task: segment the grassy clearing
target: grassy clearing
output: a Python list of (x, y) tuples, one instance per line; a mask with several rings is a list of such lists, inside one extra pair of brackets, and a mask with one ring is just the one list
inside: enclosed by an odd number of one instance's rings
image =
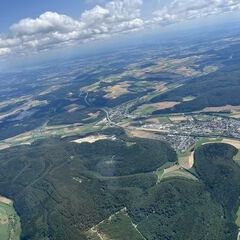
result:
[(0, 239), (3, 240), (20, 240), (21, 228), (20, 222), (20, 218), (19, 217), (15, 211), (12, 202), (11, 204), (3, 203), (5, 202), (0, 202)]
[(0, 204), (0, 239), (7, 240), (9, 239), (9, 235), (8, 220), (8, 215), (3, 204)]
[(155, 172), (158, 177), (158, 181), (156, 182), (160, 182), (165, 172), (165, 170), (170, 168), (174, 166), (175, 164), (176, 163), (169, 162), (167, 163), (166, 163), (156, 170), (156, 172)]
[(189, 172), (184, 169), (180, 164), (172, 163), (168, 162), (170, 163), (166, 163), (158, 169), (155, 173), (157, 174), (158, 178), (157, 183), (158, 183), (165, 179), (180, 177), (181, 178), (185, 178), (191, 180), (198, 181), (198, 179), (193, 175)]
[(110, 239), (119, 240), (144, 240), (144, 238), (141, 234), (137, 229), (137, 228), (132, 222), (132, 221), (128, 215), (126, 209), (122, 209), (122, 210), (118, 212), (111, 216), (107, 219), (90, 229), (87, 233), (88, 238), (92, 240), (112, 240)]
[(179, 170), (175, 170), (170, 172), (163, 175), (162, 180), (166, 179), (179, 177), (181, 178), (185, 178), (191, 180), (198, 181), (198, 178), (194, 176), (194, 175), (187, 171), (183, 169), (177, 169)]
[(170, 117), (164, 116), (162, 117), (160, 117), (158, 118), (160, 123), (170, 123), (171, 122), (169, 118)]
[(240, 150), (239, 150), (237, 155), (235, 155), (234, 159), (235, 161), (239, 161), (240, 163)]
[(239, 208), (236, 215), (237, 215), (237, 218), (235, 222), (238, 227), (240, 228), (240, 206)]

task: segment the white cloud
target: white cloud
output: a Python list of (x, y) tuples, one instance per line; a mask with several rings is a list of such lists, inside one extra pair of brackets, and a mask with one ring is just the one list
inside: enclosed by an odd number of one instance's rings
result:
[(0, 56), (8, 54), (10, 54), (11, 50), (10, 48), (0, 48)]
[(162, 25), (167, 25), (169, 24), (197, 18), (204, 17), (211, 15), (224, 13), (229, 12), (240, 9), (240, 4), (239, 0), (183, 0), (172, 0), (171, 2), (160, 9), (153, 12), (154, 18), (152, 22), (158, 23)]
[(137, 30), (143, 27), (144, 23), (142, 19), (140, 19), (140, 8), (142, 4), (142, 0), (114, 0), (107, 3), (103, 6), (98, 5), (93, 8), (82, 13), (79, 20), (75, 20), (68, 16), (59, 14), (55, 12), (46, 12), (35, 19), (27, 18), (20, 21), (10, 27), (10, 35), (0, 38), (0, 45), (1, 55), (10, 53), (6, 49), (10, 48), (11, 52), (24, 54), (30, 51), (39, 51), (64, 45), (70, 45), (74, 42), (86, 42), (92, 40), (109, 37), (115, 34), (124, 33)]
[(88, 0), (88, 2), (92, 2), (104, 3), (82, 13), (78, 20), (71, 17), (53, 12), (45, 12), (36, 19), (26, 18), (11, 26), (9, 34), (0, 37), (0, 56), (12, 54), (25, 54), (42, 51), (47, 51), (48, 49), (82, 43), (98, 39), (107, 38), (117, 34), (126, 33), (140, 30), (151, 25), (166, 25), (174, 23), (215, 14), (234, 11), (240, 9), (240, 4), (239, 0), (168, 0), (163, 2), (166, 4), (161, 4), (158, 10), (154, 11), (152, 19), (143, 20), (141, 16), (141, 8), (144, 7), (142, 0), (113, 0), (109, 1), (101, 0)]
[(36, 19), (32, 19), (28, 18), (22, 20), (18, 23), (12, 25), (10, 28), (13, 34), (20, 35), (29, 35), (41, 33), (58, 32), (67, 32), (72, 31), (75, 29), (79, 28), (80, 23), (65, 15), (61, 15), (57, 13), (53, 12), (46, 12)]

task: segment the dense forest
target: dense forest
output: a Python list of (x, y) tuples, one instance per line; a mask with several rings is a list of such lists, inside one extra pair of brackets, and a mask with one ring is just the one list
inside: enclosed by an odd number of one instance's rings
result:
[[(129, 138), (120, 131), (115, 130), (118, 137), (117, 141), (105, 140), (99, 141), (91, 144), (87, 143), (79, 144), (73, 143), (68, 139), (59, 139), (55, 138), (37, 142), (31, 146), (22, 146), (1, 151), (0, 158), (0, 184), (1, 194), (14, 200), (15, 207), (21, 218), (23, 231), (22, 240), (44, 240), (48, 239), (59, 240), (80, 240), (93, 239), (86, 234), (89, 229), (123, 208), (127, 208), (128, 218), (124, 215), (119, 216), (116, 221), (124, 222), (117, 227), (113, 225), (107, 226), (107, 231), (113, 231), (116, 237), (121, 233), (121, 239), (128, 239), (126, 229), (130, 228), (129, 222), (133, 222), (144, 237), (149, 240), (162, 239), (208, 240), (212, 239), (225, 240), (236, 240), (237, 230), (234, 220), (240, 192), (240, 168), (231, 160), (236, 153), (236, 149), (230, 146), (214, 144), (201, 147), (196, 151), (196, 170), (202, 181), (197, 182), (180, 178), (172, 178), (157, 184), (157, 176), (154, 171), (168, 162), (177, 162), (177, 156), (174, 150), (166, 143), (153, 140)], [(133, 240), (142, 239), (136, 233), (132, 232)], [(114, 134), (114, 130), (109, 130), (104, 133)]]

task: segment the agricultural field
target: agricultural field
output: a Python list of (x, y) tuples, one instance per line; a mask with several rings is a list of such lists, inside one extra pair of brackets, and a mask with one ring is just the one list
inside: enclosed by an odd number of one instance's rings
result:
[(51, 64), (21, 72), (0, 74), (0, 194), (12, 200), (0, 196), (0, 240), (154, 240), (158, 239), (185, 240), (236, 240), (239, 235), (240, 221), (239, 199), (240, 195), (240, 84), (239, 80), (240, 68), (240, 42), (235, 32), (226, 39), (217, 34), (211, 41), (203, 36), (194, 40), (194, 34), (169, 41), (168, 44), (157, 43), (153, 45), (136, 46), (86, 58), (78, 58), (66, 61), (57, 66)]
[(13, 206), (13, 205), (12, 201), (6, 198), (2, 197), (0, 197), (0, 239), (3, 240), (20, 240), (21, 228), (20, 219), (15, 210)]

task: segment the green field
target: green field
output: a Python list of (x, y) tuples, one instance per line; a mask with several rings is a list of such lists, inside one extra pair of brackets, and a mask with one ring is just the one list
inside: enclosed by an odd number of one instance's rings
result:
[(155, 172), (158, 178), (158, 182), (160, 182), (164, 174), (164, 170), (169, 168), (173, 166), (174, 166), (175, 163), (169, 162), (166, 163), (156, 170), (156, 172)]
[(236, 215), (237, 215), (237, 218), (235, 222), (238, 227), (240, 227), (240, 206), (239, 208)]
[(237, 154), (237, 155), (234, 156), (234, 160), (240, 164), (240, 149)]
[(143, 105), (137, 109), (134, 113), (134, 114), (139, 115), (151, 115), (155, 110), (156, 112), (157, 108), (153, 106), (147, 105)]
[(163, 116), (158, 118), (160, 123), (169, 123), (170, 121), (169, 117), (167, 116)]
[(1, 202), (0, 205), (0, 239), (3, 240), (19, 240), (20, 238), (21, 230), (20, 219), (17, 214), (12, 204), (9, 205)]
[(126, 240), (130, 239), (133, 240), (144, 240), (144, 238), (141, 234), (133, 224), (125, 209), (113, 215), (108, 219), (102, 222), (98, 225), (93, 228), (88, 232), (89, 238), (90, 239), (98, 240), (103, 239)]

